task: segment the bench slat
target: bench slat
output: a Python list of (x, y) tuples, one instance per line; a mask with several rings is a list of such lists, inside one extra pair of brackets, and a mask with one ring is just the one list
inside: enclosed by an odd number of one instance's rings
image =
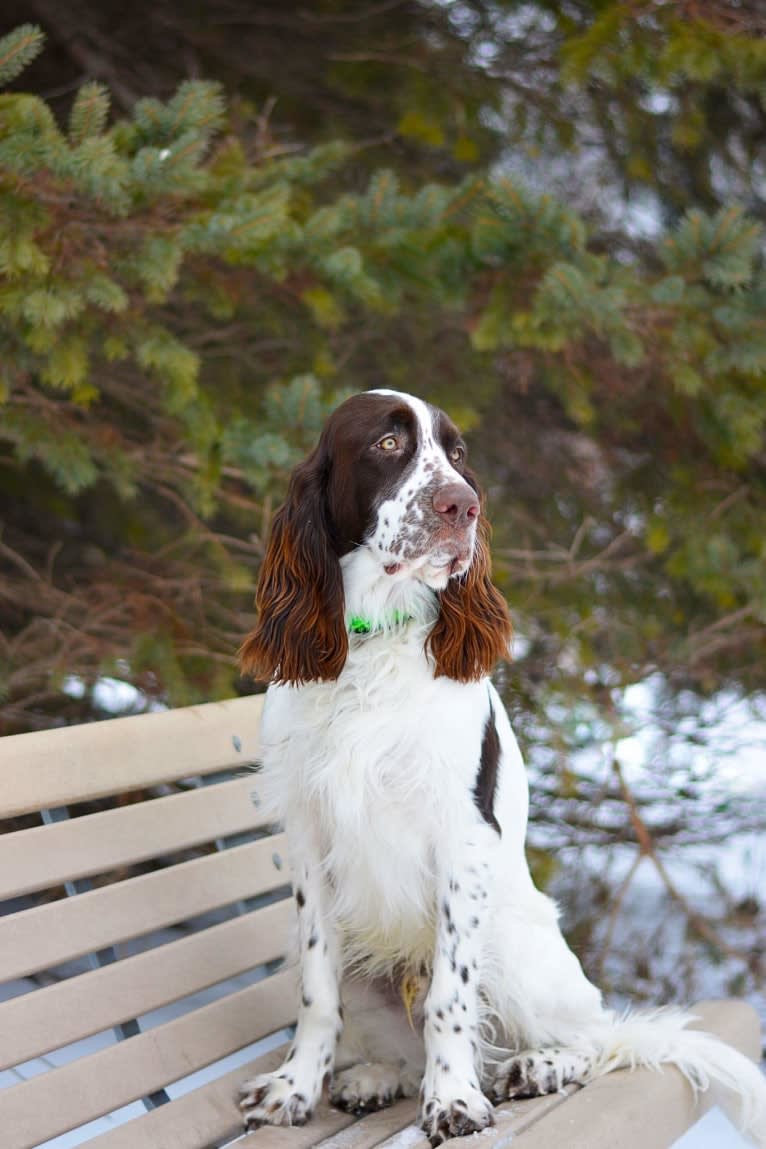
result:
[(250, 799), (250, 794), (256, 787), (257, 775), (251, 773), (245, 777), (214, 785), (203, 786), (192, 791), (144, 801), (110, 810), (0, 836), (0, 900), (61, 884), (66, 880), (92, 875), (170, 853), (232, 834), (265, 826), (268, 820), (258, 812)]
[[(389, 1108), (369, 1114), (352, 1126), (318, 1140), (316, 1149), (373, 1149), (416, 1121), (418, 1106), (417, 1100), (412, 1098), (397, 1102)], [(242, 1144), (245, 1148), (251, 1138), (245, 1138)]]
[(163, 712), (108, 720), (60, 729), (10, 736), (0, 739), (0, 819), (137, 789), (160, 783), (252, 764), (258, 754), (258, 731), (264, 696), (250, 697)]
[(86, 1149), (187, 1149), (206, 1149), (236, 1136), (242, 1131), (242, 1125), (235, 1099), (241, 1082), (260, 1073), (271, 1071), (281, 1066), (289, 1046), (283, 1045), (166, 1104), (103, 1134), (87, 1143)]
[(0, 918), (0, 982), (51, 967), (118, 942), (193, 917), (215, 908), (286, 885), (290, 879), (285, 834), (279, 834), (72, 897)]
[(284, 900), (178, 940), (0, 1004), (0, 1071), (145, 1013), (285, 955), (295, 907), (291, 898)]
[[(278, 1067), (285, 1052), (284, 1047), (238, 1069), (172, 1103), (105, 1134), (92, 1143), (98, 1149), (200, 1149), (204, 1149), (227, 1136), (234, 1137), (240, 1128), (234, 1099), (238, 1085), (249, 1077)], [(289, 1129), (262, 1129), (236, 1142), (236, 1149), (324, 1149), (392, 1149), (403, 1144), (397, 1135), (415, 1120), (416, 1103), (412, 1099), (353, 1123), (348, 1114), (328, 1114), (326, 1107), (320, 1107), (314, 1120), (304, 1127)], [(503, 1105), (496, 1112), (496, 1125), (482, 1134), (482, 1148), (506, 1149), (510, 1138), (521, 1149), (550, 1149), (550, 1145), (570, 1145), (576, 1128), (571, 1099), (574, 1094), (578, 1107), (593, 1093), (594, 1084), (581, 1091), (570, 1085), (565, 1092)], [(624, 1094), (626, 1090), (636, 1096), (642, 1117), (642, 1135), (633, 1142), (623, 1140), (622, 1131), (598, 1140), (593, 1131), (598, 1106), (591, 1106), (578, 1118), (585, 1121), (577, 1148), (617, 1145), (630, 1149), (648, 1144), (645, 1139), (647, 1104), (654, 1113), (654, 1087), (668, 1077), (690, 1096), (688, 1088), (677, 1073), (660, 1074), (637, 1070), (638, 1075), (624, 1072), (600, 1080)], [(693, 1007), (707, 1029), (717, 1032), (746, 1053), (753, 1054), (759, 1029), (754, 1011), (740, 1003), (730, 1001)], [(413, 1128), (405, 1143), (412, 1149), (429, 1149), (427, 1140)], [(557, 1139), (550, 1137), (551, 1120), (556, 1109)], [(686, 1117), (694, 1121), (702, 1112), (696, 1110)]]
[[(141, 1149), (205, 1149), (238, 1136), (242, 1131), (241, 1119), (235, 1102), (240, 1084), (252, 1076), (278, 1068), (286, 1052), (285, 1046), (226, 1074), (212, 1083), (101, 1136), (89, 1144), (88, 1149)], [(305, 1126), (273, 1128), (264, 1126), (253, 1135), (261, 1149), (308, 1149), (318, 1141), (341, 1130), (352, 1132), (361, 1126), (354, 1115), (330, 1108), (324, 1101), (318, 1107), (312, 1120)], [(401, 1128), (409, 1122), (408, 1110), (395, 1118), (395, 1125)], [(250, 1144), (251, 1137), (236, 1142), (236, 1148)], [(393, 1110), (375, 1117), (387, 1117), (389, 1127)]]
[[(215, 1081), (89, 1142), (88, 1149), (150, 1149), (209, 1149), (210, 1145), (239, 1135), (242, 1131), (241, 1120), (235, 1102), (239, 1086), (246, 1080), (258, 1074), (274, 1070), (282, 1064), (288, 1047), (284, 1046), (221, 1076)], [(237, 1141), (236, 1149), (256, 1145), (264, 1149), (308, 1149), (312, 1146), (342, 1149), (370, 1149), (414, 1121), (418, 1103), (411, 1099), (396, 1104), (389, 1109), (372, 1114), (360, 1121), (351, 1114), (330, 1108), (326, 1103), (320, 1104), (312, 1120), (303, 1127), (279, 1128), (263, 1127), (249, 1137)]]
[(289, 1024), (295, 1017), (296, 979), (294, 970), (287, 970), (168, 1023), (0, 1092), (0, 1125), (4, 1140), (16, 1149), (32, 1149), (44, 1141), (138, 1099)]
[(384, 1113), (376, 1114), (362, 1120), (355, 1119), (354, 1115), (331, 1108), (325, 1099), (317, 1107), (315, 1114), (306, 1125), (299, 1127), (284, 1127), (264, 1126), (236, 1142), (236, 1149), (307, 1149), (333, 1137), (347, 1135), (351, 1138), (350, 1145), (356, 1147), (356, 1135), (361, 1135), (369, 1120), (374, 1145), (392, 1133), (407, 1126), (412, 1118), (410, 1102), (400, 1102)]
[[(552, 1111), (563, 1105), (577, 1090), (577, 1086), (567, 1086), (563, 1091), (535, 1098), (503, 1103), (494, 1109), (495, 1124), (482, 1131), (482, 1149), (508, 1149), (509, 1141), (516, 1148), (518, 1134), (536, 1125)], [(358, 1147), (355, 1141), (343, 1145), (342, 1134), (337, 1138), (332, 1138), (319, 1144), (315, 1149), (371, 1149), (367, 1141)], [(430, 1149), (430, 1143), (423, 1132), (414, 1127), (407, 1139), (407, 1149)], [(391, 1137), (375, 1142), (379, 1149), (395, 1149), (398, 1140), (394, 1129)], [(246, 1138), (241, 1143), (242, 1149), (254, 1149), (255, 1143)], [(413, 1126), (416, 1119), (414, 1114), (411, 1119)], [(558, 1144), (552, 1141), (551, 1146)]]

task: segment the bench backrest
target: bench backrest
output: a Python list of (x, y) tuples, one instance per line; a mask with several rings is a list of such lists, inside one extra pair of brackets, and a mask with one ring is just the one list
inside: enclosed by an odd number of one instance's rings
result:
[[(295, 989), (291, 970), (273, 971), (285, 953), (292, 915), (284, 835), (272, 835), (257, 804), (258, 775), (254, 771), (262, 697), (250, 698), (0, 739), (0, 990), (0, 1126), (4, 1148), (26, 1149), (142, 1099), (150, 1112), (97, 1137), (98, 1148), (201, 1149), (236, 1131), (235, 1084), (251, 1071), (276, 1059), (269, 1053), (190, 1092), (172, 1084), (292, 1023)], [(167, 1106), (168, 1092), (184, 1094)]]

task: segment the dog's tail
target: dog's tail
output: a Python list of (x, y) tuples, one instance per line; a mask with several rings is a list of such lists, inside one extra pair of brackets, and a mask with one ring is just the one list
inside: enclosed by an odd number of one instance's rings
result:
[(677, 1067), (697, 1093), (713, 1087), (722, 1104), (731, 1111), (738, 1124), (760, 1149), (766, 1149), (766, 1079), (753, 1061), (718, 1037), (701, 1030), (688, 1028), (689, 1024), (698, 1020), (695, 1016), (671, 1006), (652, 1011), (639, 1011), (620, 1016), (614, 1015), (597, 1038), (591, 1077), (597, 1077), (616, 1069), (644, 1067), (659, 1071), (665, 1064)]

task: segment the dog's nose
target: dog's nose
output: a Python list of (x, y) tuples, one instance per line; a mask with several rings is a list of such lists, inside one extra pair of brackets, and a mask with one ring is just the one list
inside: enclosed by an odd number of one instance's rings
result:
[(466, 484), (450, 483), (437, 490), (433, 497), (433, 509), (452, 526), (467, 526), (469, 522), (477, 517), (480, 509), (478, 497), (472, 489)]

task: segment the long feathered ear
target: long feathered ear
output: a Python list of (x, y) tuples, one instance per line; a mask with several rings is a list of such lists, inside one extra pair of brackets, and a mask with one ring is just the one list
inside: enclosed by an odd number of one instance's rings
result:
[(305, 462), (296, 468), (291, 478), (286, 502), (275, 515), (265, 558), (261, 569), (255, 601), (259, 617), (256, 626), (238, 651), (242, 672), (260, 680), (294, 684), (337, 679), (343, 668), (348, 648), (344, 617), (344, 596), (340, 564), (332, 546), (326, 504), (327, 462), (321, 444)]
[(470, 567), (465, 574), (450, 581), (440, 595), (440, 614), (428, 640), (428, 646), (435, 661), (435, 676), (445, 676), (462, 682), (475, 681), (488, 674), (499, 660), (509, 657), (512, 625), (506, 601), (491, 580), (491, 566), (486, 522), (482, 516), (479, 523), (473, 559)]

